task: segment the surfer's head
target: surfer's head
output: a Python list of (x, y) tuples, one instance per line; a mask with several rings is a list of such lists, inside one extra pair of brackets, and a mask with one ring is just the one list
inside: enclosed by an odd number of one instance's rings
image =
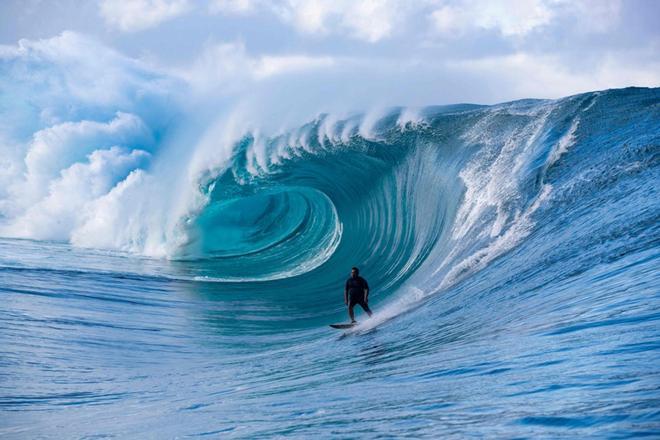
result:
[(358, 276), (359, 274), (359, 269), (356, 267), (352, 267), (351, 272), (351, 276), (354, 278)]

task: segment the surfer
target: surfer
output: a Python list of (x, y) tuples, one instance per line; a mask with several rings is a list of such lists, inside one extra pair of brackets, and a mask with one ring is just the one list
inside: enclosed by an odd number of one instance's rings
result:
[(371, 318), (372, 312), (368, 306), (368, 301), (369, 287), (367, 282), (363, 277), (359, 276), (359, 270), (356, 266), (351, 269), (351, 276), (346, 280), (344, 296), (345, 304), (348, 305), (348, 311), (352, 324), (356, 323), (354, 316), (354, 306), (358, 303)]

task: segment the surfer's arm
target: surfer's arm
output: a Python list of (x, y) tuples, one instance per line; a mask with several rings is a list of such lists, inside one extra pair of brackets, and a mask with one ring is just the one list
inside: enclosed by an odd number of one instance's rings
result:
[(348, 282), (347, 280), (345, 287), (344, 294), (344, 298), (345, 304), (348, 304)]

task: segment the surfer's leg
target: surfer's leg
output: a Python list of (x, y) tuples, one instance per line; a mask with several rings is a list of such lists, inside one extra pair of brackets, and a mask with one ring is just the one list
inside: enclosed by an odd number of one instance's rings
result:
[(354, 315), (354, 304), (351, 302), (349, 305), (348, 310), (349, 316), (351, 320), (352, 323), (355, 322)]
[(368, 306), (366, 302), (361, 302), (360, 304), (363, 309), (368, 315), (370, 317), (371, 317), (373, 313), (372, 312)]

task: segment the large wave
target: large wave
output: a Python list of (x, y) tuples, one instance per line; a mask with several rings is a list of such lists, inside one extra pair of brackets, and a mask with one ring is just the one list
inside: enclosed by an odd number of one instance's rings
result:
[[(610, 230), (607, 216), (580, 227), (601, 206), (615, 207), (628, 194), (622, 190), (640, 174), (652, 174), (639, 184), (646, 187), (657, 178), (657, 147), (660, 136), (660, 89), (627, 89), (588, 93), (557, 100), (525, 100), (491, 106), (463, 105), (391, 109), (345, 115), (326, 113), (309, 118), (307, 123), (274, 131), (239, 119), (235, 113), (191, 112), (184, 100), (186, 86), (171, 77), (159, 75), (107, 51), (110, 65), (122, 65), (116, 84), (96, 83), (87, 77), (93, 65), (76, 70), (60, 68), (63, 55), (52, 40), (36, 43), (23, 42), (16, 50), (2, 52), (3, 84), (4, 122), (0, 131), (4, 151), (0, 194), (1, 236), (68, 241), (82, 247), (107, 248), (183, 261), (187, 278), (212, 282), (239, 282), (296, 279), (305, 286), (313, 285), (320, 296), (342, 281), (348, 267), (358, 264), (379, 292), (406, 291), (399, 301), (412, 302), (454, 285), (520, 246), (545, 228), (545, 236), (586, 240)], [(616, 220), (621, 234), (631, 223), (650, 224), (657, 219), (657, 206), (643, 202), (644, 209), (633, 218)], [(532, 261), (558, 254), (550, 239), (539, 244)], [(379, 316), (384, 319), (406, 306), (396, 302)], [(92, 44), (73, 35), (64, 34), (69, 44)], [(26, 79), (19, 74), (28, 63), (33, 74)], [(85, 62), (73, 54), (70, 63)]]

